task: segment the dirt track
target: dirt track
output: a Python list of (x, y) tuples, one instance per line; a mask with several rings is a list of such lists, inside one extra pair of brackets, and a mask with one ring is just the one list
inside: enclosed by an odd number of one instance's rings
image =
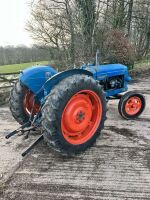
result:
[(82, 155), (72, 158), (66, 158), (61, 156), (47, 147), (44, 143), (39, 144), (33, 151), (32, 153), (22, 160), (20, 154), (25, 147), (36, 137), (35, 134), (25, 141), (22, 135), (17, 139), (15, 138), (5, 141), (4, 136), (6, 132), (18, 126), (17, 125), (9, 114), (8, 107), (0, 108), (0, 134), (0, 167), (1, 181), (7, 178), (10, 173), (15, 169), (13, 175), (6, 184), (6, 187), (0, 186), (1, 197), (0, 199), (10, 200), (72, 200), (92, 200), (96, 199), (99, 200), (103, 199), (112, 200), (139, 199), (150, 199), (150, 80), (146, 77), (136, 82), (130, 86), (130, 89), (136, 89), (141, 90), (146, 97), (147, 103), (146, 109), (142, 116), (137, 121), (127, 121), (122, 119), (119, 115), (117, 109), (117, 101), (109, 101), (108, 119), (105, 126), (105, 130), (103, 131), (101, 136), (97, 141), (96, 145)]

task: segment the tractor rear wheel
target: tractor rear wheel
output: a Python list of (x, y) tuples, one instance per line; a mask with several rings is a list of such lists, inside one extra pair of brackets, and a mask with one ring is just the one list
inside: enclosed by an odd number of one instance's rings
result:
[(118, 110), (121, 116), (125, 119), (135, 119), (139, 117), (143, 111), (144, 111), (145, 107), (146, 104), (145, 99), (143, 95), (136, 91), (130, 91), (132, 92), (127, 92), (126, 94), (122, 96), (119, 102), (118, 106)]
[(30, 115), (33, 116), (37, 113), (39, 109), (39, 105), (34, 102), (34, 94), (26, 88), (22, 86), (20, 82), (18, 81), (14, 86), (11, 91), (10, 95), (9, 104), (10, 109), (13, 116), (18, 123), (22, 125), (23, 124), (29, 121)]
[(49, 95), (45, 104), (42, 110), (42, 124), (44, 131), (44, 138), (48, 145), (52, 147), (56, 150), (64, 154), (70, 155), (79, 153), (85, 150), (93, 145), (100, 134), (104, 126), (104, 122), (106, 118), (106, 100), (103, 91), (98, 83), (91, 77), (84, 75), (74, 75), (64, 79), (59, 84), (55, 86)]

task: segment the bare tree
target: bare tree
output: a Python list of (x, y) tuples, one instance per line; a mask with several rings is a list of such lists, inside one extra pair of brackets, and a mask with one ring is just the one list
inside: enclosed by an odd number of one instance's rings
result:
[(31, 34), (32, 38), (40, 44), (47, 46), (52, 46), (57, 47), (59, 55), (62, 50), (63, 47), (65, 53), (64, 54), (68, 57), (64, 59), (70, 59), (71, 63), (73, 64), (75, 60), (74, 33), (74, 24), (72, 14), (72, 9), (73, 3), (69, 0), (64, 0), (60, 1), (54, 0), (49, 1), (45, 0), (39, 0), (36, 4), (32, 9), (31, 19), (27, 24), (27, 28), (26, 28)]
[(130, 46), (135, 46), (138, 57), (146, 56), (150, 50), (150, 0), (92, 0), (94, 1), (88, 0), (34, 0), (31, 7), (32, 9), (31, 18), (27, 25), (27, 29), (31, 34), (37, 43), (48, 48), (55, 47), (57, 50), (57, 60), (65, 62), (72, 66), (77, 63), (88, 62), (93, 58), (97, 48), (101, 49), (101, 55), (105, 57), (105, 41), (107, 41), (107, 34), (106, 33), (116, 29), (121, 32), (123, 36), (128, 38), (128, 40), (132, 45)]

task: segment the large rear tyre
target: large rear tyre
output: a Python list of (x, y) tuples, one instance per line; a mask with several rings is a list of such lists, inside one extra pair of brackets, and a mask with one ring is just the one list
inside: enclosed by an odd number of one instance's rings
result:
[(30, 115), (33, 116), (37, 113), (39, 109), (39, 105), (36, 104), (34, 100), (34, 94), (26, 88), (21, 85), (19, 81), (14, 85), (14, 86), (11, 91), (10, 95), (9, 104), (10, 110), (13, 116), (18, 123), (22, 125), (23, 124), (29, 121)]
[(136, 91), (130, 91), (132, 92), (127, 92), (126, 94), (122, 96), (119, 102), (118, 106), (118, 110), (120, 114), (123, 118), (128, 120), (132, 119), (136, 119), (137, 118), (141, 115), (145, 108), (146, 103), (145, 100), (144, 96), (138, 92)]
[(106, 118), (106, 101), (105, 96), (99, 84), (91, 77), (84, 75), (74, 75), (65, 79), (55, 86), (49, 95), (45, 104), (42, 110), (42, 126), (44, 130), (44, 138), (48, 145), (55, 149), (63, 154), (71, 155), (79, 153), (85, 150), (93, 145), (104, 127), (104, 122)]

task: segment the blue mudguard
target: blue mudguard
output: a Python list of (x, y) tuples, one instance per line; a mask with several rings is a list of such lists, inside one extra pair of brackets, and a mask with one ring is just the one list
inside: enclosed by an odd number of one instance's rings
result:
[(57, 74), (57, 71), (50, 66), (34, 66), (29, 68), (28, 68), (22, 71), (19, 77), (20, 82), (29, 89), (35, 94), (37, 93), (48, 79), (54, 75)]
[(53, 87), (57, 84), (62, 80), (67, 77), (71, 76), (75, 74), (85, 74), (91, 76), (92, 76), (92, 73), (88, 71), (81, 69), (74, 69), (65, 71), (58, 73), (56, 70), (49, 66), (35, 66), (26, 69), (22, 71), (19, 78), (20, 82), (35, 94), (36, 100), (37, 102), (41, 104), (45, 101), (44, 97), (48, 95)]
[[(46, 97), (51, 91), (53, 87), (59, 83), (59, 82), (68, 77), (76, 74), (84, 74), (89, 76), (93, 76), (93, 74), (89, 71), (81, 69), (72, 69), (70, 70), (64, 71), (56, 74), (47, 80), (41, 89), (41, 90), (36, 93), (36, 97), (37, 101), (38, 101), (42, 104), (43, 104), (45, 100), (44, 97)], [(69, 85), (68, 86), (69, 88)]]

